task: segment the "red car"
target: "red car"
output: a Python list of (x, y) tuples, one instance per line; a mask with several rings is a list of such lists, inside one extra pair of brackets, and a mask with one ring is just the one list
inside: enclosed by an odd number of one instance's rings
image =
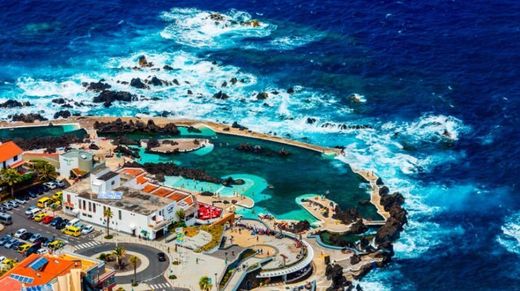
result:
[(45, 224), (49, 224), (54, 218), (54, 216), (47, 215), (49, 216), (45, 216), (42, 220), (42, 223)]

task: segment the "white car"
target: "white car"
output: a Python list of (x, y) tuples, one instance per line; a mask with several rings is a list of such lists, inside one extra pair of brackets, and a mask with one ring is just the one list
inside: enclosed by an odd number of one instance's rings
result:
[(94, 229), (92, 225), (84, 225), (82, 228), (82, 234), (87, 234), (91, 233)]
[(17, 199), (19, 198), (15, 199), (15, 202), (21, 205), (26, 203), (26, 201), (22, 199)]
[(45, 182), (47, 183), (42, 184), (46, 187), (51, 190), (53, 190), (57, 188), (57, 186), (55, 182)]
[(7, 258), (4, 256), (0, 256), (0, 264)]
[(22, 228), (17, 231), (16, 232), (14, 235), (14, 237), (19, 238), (20, 238), (20, 236), (27, 232), (27, 230), (23, 228)]
[(37, 252), (37, 254), (41, 255), (46, 254), (49, 252), (48, 249), (44, 248), (40, 248)]

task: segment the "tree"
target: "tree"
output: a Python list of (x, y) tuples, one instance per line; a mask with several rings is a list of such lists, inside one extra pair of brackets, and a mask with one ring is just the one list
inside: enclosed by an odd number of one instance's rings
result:
[(199, 282), (199, 286), (201, 290), (206, 291), (211, 290), (212, 286), (210, 277), (204, 276), (200, 278)]
[(125, 255), (126, 254), (126, 250), (122, 246), (118, 246), (114, 249), (113, 254), (116, 256), (117, 264), (121, 270), (122, 264), (123, 266), (122, 259)]
[(11, 197), (14, 198), (14, 189), (15, 185), (23, 181), (23, 177), (16, 169), (12, 169), (11, 168), (7, 169), (3, 169), (0, 173), (0, 184), (8, 185), (10, 188)]
[(130, 259), (130, 263), (132, 264), (134, 272), (134, 285), (137, 285), (136, 271), (138, 260), (139, 259), (135, 256), (131, 256)]
[(184, 209), (181, 208), (177, 210), (176, 213), (177, 216), (180, 221), (184, 221), (185, 217), (185, 213)]
[(103, 215), (106, 220), (106, 238), (110, 238), (109, 229), (110, 220), (113, 216), (113, 214), (110, 208), (108, 207), (104, 209)]
[(44, 182), (56, 179), (58, 175), (56, 171), (55, 167), (46, 161), (41, 160), (37, 160), (32, 163), (32, 167), (33, 171), (37, 174), (39, 181)]

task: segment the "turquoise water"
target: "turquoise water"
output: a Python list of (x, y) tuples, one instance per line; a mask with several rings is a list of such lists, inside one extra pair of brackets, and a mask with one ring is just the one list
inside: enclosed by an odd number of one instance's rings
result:
[(0, 129), (0, 139), (7, 140), (5, 139), (26, 138), (30, 137), (33, 138), (53, 136), (60, 136), (64, 134), (69, 134), (84, 135), (86, 134), (83, 129), (79, 129), (76, 124), (65, 124), (67, 125), (43, 126), (30, 126), (11, 128), (6, 128)]
[(211, 128), (204, 126), (200, 126), (202, 127), (196, 127), (201, 131), (200, 133), (190, 132), (189, 132), (187, 127), (178, 127), (179, 131), (180, 131), (181, 135), (186, 136), (198, 136), (209, 137), (214, 136), (217, 134)]
[[(255, 199), (255, 207), (251, 209), (241, 209), (239, 213), (252, 218), (261, 213), (269, 213), (279, 218), (292, 219), (307, 219), (312, 222), (317, 220), (298, 205), (297, 198), (308, 193), (324, 194), (329, 191), (327, 197), (335, 201), (343, 207), (357, 207), (363, 216), (370, 219), (381, 219), (372, 205), (361, 205), (360, 201), (369, 199), (365, 181), (359, 176), (351, 171), (350, 167), (342, 162), (320, 153), (267, 141), (222, 134), (217, 134), (209, 139), (214, 145), (213, 149), (204, 155), (200, 155), (194, 152), (169, 155), (145, 153), (144, 149), (140, 149), (140, 162), (156, 163), (161, 162), (170, 162), (187, 167), (203, 169), (210, 175), (225, 178), (229, 176), (245, 180), (245, 184), (228, 187), (212, 183), (196, 181), (179, 177), (166, 177), (165, 184), (176, 187), (182, 187), (193, 190), (217, 192), (225, 196), (232, 196), (236, 191)], [(277, 151), (284, 149), (292, 153), (289, 157), (258, 155), (242, 152), (235, 149), (241, 143), (248, 143), (258, 145)], [(148, 137), (141, 135), (127, 135), (131, 138), (143, 138)], [(186, 137), (182, 135), (169, 138)], [(160, 136), (164, 138), (169, 136)]]

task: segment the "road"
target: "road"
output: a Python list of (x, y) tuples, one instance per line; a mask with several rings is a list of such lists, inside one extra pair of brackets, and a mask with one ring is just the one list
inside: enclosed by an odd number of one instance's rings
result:
[[(164, 275), (169, 266), (169, 260), (162, 262), (158, 262), (157, 255), (160, 251), (154, 248), (140, 244), (121, 243), (118, 245), (124, 247), (126, 251), (137, 252), (147, 257), (150, 261), (149, 266), (144, 270), (136, 274), (138, 282), (144, 282), (154, 287), (154, 290), (171, 290), (173, 289), (164, 277)], [(114, 242), (109, 244), (98, 245), (90, 248), (83, 249), (76, 251), (80, 254), (88, 256), (93, 256), (99, 253), (113, 251), (116, 246)], [(116, 282), (119, 284), (126, 284), (131, 283), (134, 277), (133, 274), (126, 276), (116, 276)]]

